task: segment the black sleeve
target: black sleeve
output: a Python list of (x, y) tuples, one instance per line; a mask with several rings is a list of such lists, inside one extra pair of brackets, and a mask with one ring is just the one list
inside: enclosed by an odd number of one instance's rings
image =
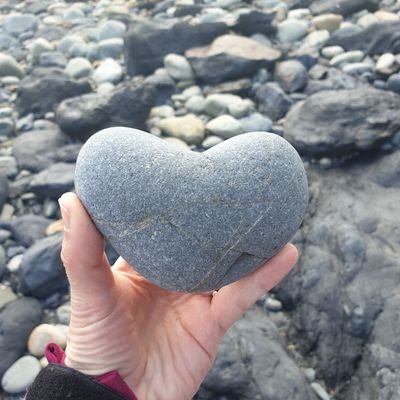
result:
[(54, 364), (50, 364), (40, 372), (27, 393), (26, 400), (116, 400), (126, 400), (126, 398), (114, 392), (105, 386), (98, 383), (92, 378), (81, 373), (73, 369), (63, 366)]

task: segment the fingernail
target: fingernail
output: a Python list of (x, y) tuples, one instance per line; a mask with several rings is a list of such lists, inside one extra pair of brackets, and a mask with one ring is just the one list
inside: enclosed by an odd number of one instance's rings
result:
[(60, 208), (61, 213), (64, 224), (64, 228), (67, 229), (69, 229), (70, 217), (69, 212), (64, 203), (65, 199), (64, 200), (62, 195), (61, 197), (58, 201)]

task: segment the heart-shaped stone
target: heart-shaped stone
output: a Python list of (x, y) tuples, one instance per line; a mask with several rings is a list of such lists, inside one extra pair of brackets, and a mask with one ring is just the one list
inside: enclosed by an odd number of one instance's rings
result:
[(301, 159), (289, 143), (277, 135), (261, 132), (248, 133), (234, 137), (202, 153), (179, 149), (148, 133), (128, 128), (110, 128), (93, 135), (83, 147), (78, 157), (75, 180), (77, 193), (100, 231), (107, 237), (118, 253), (146, 278), (164, 288), (176, 291), (210, 291), (232, 282), (250, 273), (275, 254), (291, 239), (303, 220), (308, 200), (307, 178)]

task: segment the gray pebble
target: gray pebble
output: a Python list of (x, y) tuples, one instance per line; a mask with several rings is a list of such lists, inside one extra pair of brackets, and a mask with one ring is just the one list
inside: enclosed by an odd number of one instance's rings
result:
[(0, 53), (0, 77), (10, 76), (14, 76), (20, 78), (24, 77), (24, 73), (22, 69), (14, 58), (8, 54)]
[(28, 355), (19, 359), (13, 364), (12, 364), (4, 374), (1, 381), (1, 385), (6, 392), (12, 394), (16, 394), (25, 392), (27, 388), (31, 385), (40, 371), (41, 367), (38, 359), (32, 356)]
[(22, 34), (29, 32), (35, 32), (37, 28), (38, 24), (38, 19), (36, 16), (29, 14), (11, 14), (4, 19), (3, 25), (4, 31), (13, 36), (18, 37)]
[(125, 34), (127, 29), (125, 24), (119, 21), (115, 20), (109, 20), (100, 25), (98, 32), (98, 36), (97, 34), (98, 41), (100, 41), (113, 38), (123, 38)]
[(123, 73), (122, 68), (120, 64), (114, 60), (109, 58), (101, 62), (101, 64), (97, 67), (92, 76), (93, 80), (98, 84), (105, 83), (105, 82), (118, 83), (122, 78)]
[(210, 134), (202, 143), (202, 147), (206, 149), (208, 149), (223, 142), (225, 140), (220, 137), (211, 135)]
[(93, 68), (91, 63), (90, 62), (90, 61), (85, 58), (79, 57), (70, 60), (66, 66), (65, 71), (68, 74), (72, 77), (76, 79), (87, 77), (93, 72)]
[(294, 19), (288, 19), (278, 24), (278, 32), (277, 34), (280, 41), (286, 43), (290, 42), (294, 42), (301, 39), (306, 35), (309, 25), (309, 23), (305, 21)]
[(211, 133), (225, 139), (228, 139), (238, 135), (245, 132), (241, 123), (237, 119), (231, 116), (226, 114), (227, 115), (221, 115), (209, 121), (206, 125), (206, 129)]
[(168, 54), (164, 59), (164, 66), (168, 73), (174, 80), (181, 81), (189, 81), (194, 80), (195, 76), (191, 66), (187, 59), (184, 56), (176, 54)]
[[(96, 224), (117, 251), (143, 275), (154, 283), (170, 290), (189, 291), (208, 291), (227, 284), (249, 273), (274, 254), (291, 238), (303, 219), (307, 203), (307, 180), (302, 162), (293, 147), (277, 135), (265, 133), (250, 133), (233, 138), (203, 153), (175, 150), (164, 141), (147, 133), (127, 128), (109, 128), (94, 135), (85, 143), (78, 157), (75, 180), (77, 192)], [(126, 196), (111, 197), (113, 193), (126, 193)]]
[(243, 128), (244, 132), (258, 132), (256, 131), (270, 132), (272, 128), (272, 121), (267, 117), (257, 112), (250, 115), (239, 120)]

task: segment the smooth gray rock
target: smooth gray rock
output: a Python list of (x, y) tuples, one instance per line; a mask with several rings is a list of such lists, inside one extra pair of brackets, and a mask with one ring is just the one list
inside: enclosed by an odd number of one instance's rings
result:
[(38, 24), (38, 18), (31, 14), (11, 14), (6, 17), (3, 23), (3, 28), (7, 33), (16, 37), (22, 34), (29, 32), (35, 32), (37, 28)]
[(82, 148), (77, 162), (75, 184), (77, 192), (96, 224), (117, 251), (145, 277), (164, 288), (181, 291), (207, 291), (223, 286), (248, 274), (279, 251), (291, 238), (301, 224), (307, 205), (307, 180), (302, 162), (295, 150), (279, 136), (260, 132), (237, 136), (203, 153), (181, 151), (167, 144), (163, 140), (141, 131), (127, 128), (109, 128), (91, 137)]

